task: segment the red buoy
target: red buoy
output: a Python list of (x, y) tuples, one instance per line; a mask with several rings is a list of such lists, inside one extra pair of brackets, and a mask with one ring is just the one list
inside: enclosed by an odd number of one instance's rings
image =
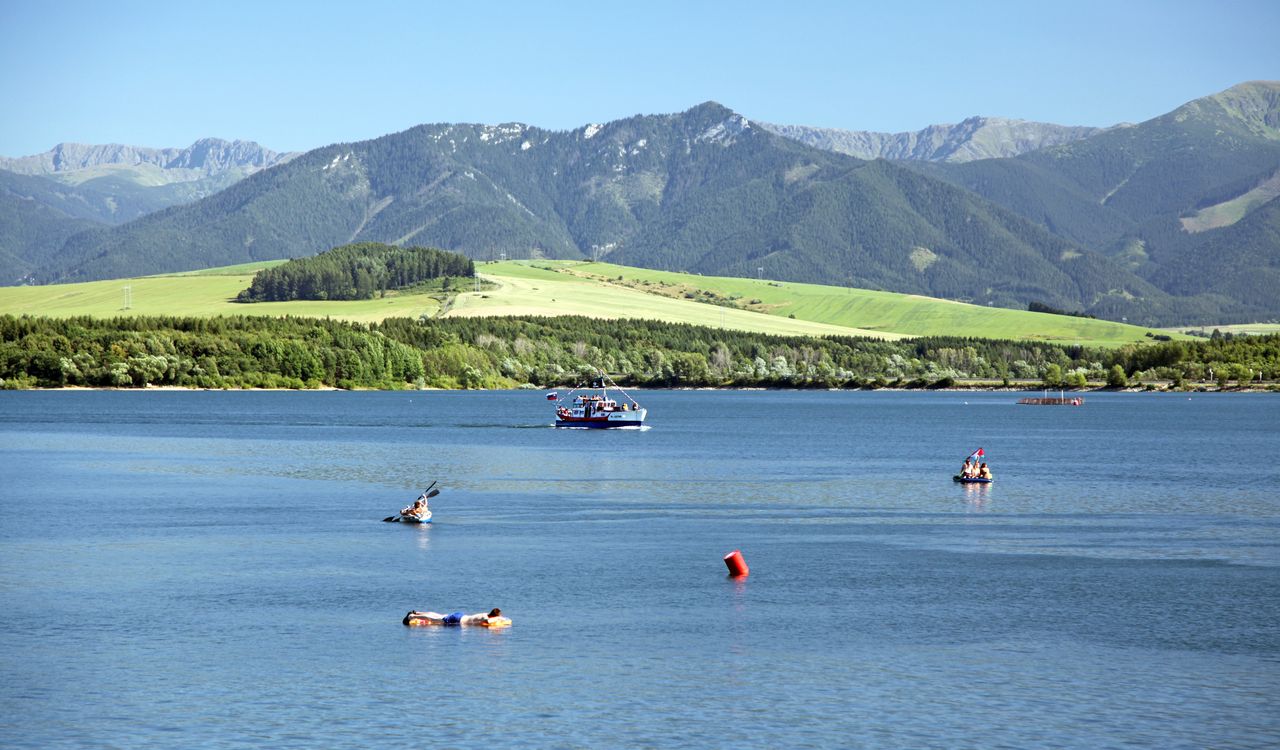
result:
[(735, 550), (724, 556), (724, 561), (729, 571), (730, 577), (745, 577), (749, 575), (749, 568), (739, 550)]

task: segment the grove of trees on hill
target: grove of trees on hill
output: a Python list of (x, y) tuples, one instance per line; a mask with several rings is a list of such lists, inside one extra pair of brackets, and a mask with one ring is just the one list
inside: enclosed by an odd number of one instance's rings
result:
[(372, 242), (364, 242), (337, 247), (312, 257), (291, 260), (281, 265), (259, 271), (252, 280), (250, 287), (237, 295), (237, 302), (308, 300), (347, 300), (372, 299), (375, 294), (413, 286), (427, 280), (445, 277), (474, 276), (474, 264), (470, 259), (460, 254), (425, 247), (402, 247)]

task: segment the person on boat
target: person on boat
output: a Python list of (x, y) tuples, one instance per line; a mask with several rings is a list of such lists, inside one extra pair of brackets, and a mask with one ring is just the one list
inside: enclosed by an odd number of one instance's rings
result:
[(974, 467), (971, 458), (966, 458), (963, 465), (962, 470), (960, 474), (961, 478), (972, 478), (974, 474)]
[(425, 493), (417, 499), (414, 504), (401, 510), (401, 515), (422, 518), (429, 510)]
[(987, 464), (988, 463), (983, 462), (980, 466), (978, 473), (978, 477), (984, 479), (991, 480), (993, 477), (990, 469)]

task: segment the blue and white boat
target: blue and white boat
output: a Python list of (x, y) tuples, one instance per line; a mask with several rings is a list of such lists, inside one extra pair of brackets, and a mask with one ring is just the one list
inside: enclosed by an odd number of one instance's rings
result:
[[(642, 407), (631, 397), (605, 376), (599, 376), (588, 386), (575, 389), (562, 398), (557, 398), (555, 426), (565, 428), (608, 428), (641, 427), (647, 415), (647, 410)], [(609, 395), (610, 387), (622, 396), (622, 401)]]

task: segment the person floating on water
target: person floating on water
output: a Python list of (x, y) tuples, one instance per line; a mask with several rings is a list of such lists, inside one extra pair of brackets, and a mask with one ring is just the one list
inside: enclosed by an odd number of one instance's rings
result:
[(487, 613), (481, 613), (466, 615), (460, 611), (447, 614), (430, 611), (422, 611), (412, 610), (406, 614), (402, 621), (406, 625), (476, 626), (487, 626), (502, 619), (501, 609), (494, 608)]

